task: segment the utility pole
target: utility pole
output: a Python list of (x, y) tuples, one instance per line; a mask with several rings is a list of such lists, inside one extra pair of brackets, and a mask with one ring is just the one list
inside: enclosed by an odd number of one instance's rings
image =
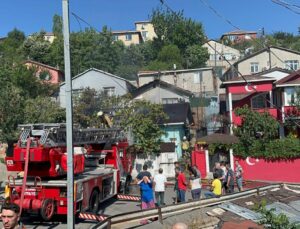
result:
[(69, 0), (62, 0), (63, 18), (63, 25), (64, 47), (64, 53), (65, 75), (65, 80), (66, 84), (65, 88), (66, 100), (66, 124), (67, 146), (67, 211), (68, 215), (67, 220), (67, 228), (70, 229), (76, 228), (74, 226), (74, 179), (73, 156), (73, 127), (72, 104), (72, 81), (71, 76), (70, 55), (70, 51), (69, 36), (70, 32), (69, 21)]

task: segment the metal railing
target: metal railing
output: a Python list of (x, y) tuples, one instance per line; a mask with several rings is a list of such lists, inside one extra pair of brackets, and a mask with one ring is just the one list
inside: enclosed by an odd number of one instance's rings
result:
[(118, 226), (131, 223), (136, 223), (143, 219), (148, 219), (157, 218), (162, 224), (162, 218), (173, 215), (185, 213), (194, 210), (206, 207), (213, 206), (225, 202), (242, 198), (248, 197), (254, 195), (258, 195), (262, 192), (275, 188), (279, 188), (283, 186), (283, 184), (273, 184), (268, 186), (259, 187), (247, 190), (242, 192), (230, 194), (216, 198), (206, 199), (173, 205), (165, 206), (160, 208), (160, 207), (153, 209), (124, 213), (108, 217), (107, 219), (99, 223), (92, 227), (92, 229), (109, 229), (113, 226)]

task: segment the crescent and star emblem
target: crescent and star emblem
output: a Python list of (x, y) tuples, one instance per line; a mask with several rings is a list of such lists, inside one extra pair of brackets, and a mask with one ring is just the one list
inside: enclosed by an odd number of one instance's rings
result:
[(255, 84), (254, 86), (250, 85), (246, 85), (245, 88), (246, 91), (248, 92), (252, 92), (256, 90), (257, 86)]
[[(247, 157), (246, 159), (246, 163), (251, 166), (255, 165), (256, 163), (250, 161), (250, 157)], [(255, 159), (256, 162), (259, 162), (259, 159)]]

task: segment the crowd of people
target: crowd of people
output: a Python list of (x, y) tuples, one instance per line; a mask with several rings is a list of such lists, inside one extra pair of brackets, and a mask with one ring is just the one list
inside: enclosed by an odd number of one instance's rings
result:
[[(215, 166), (213, 170), (213, 179), (210, 186), (210, 189), (203, 192), (204, 197), (211, 198), (220, 197), (221, 195), (233, 193), (234, 191), (235, 183), (239, 191), (243, 191), (243, 169), (237, 160), (235, 163), (235, 171), (232, 170), (230, 163), (220, 162), (215, 163)], [(136, 180), (140, 188), (142, 204), (141, 203), (142, 209), (154, 208), (156, 206), (160, 207), (165, 205), (165, 190), (167, 182), (166, 176), (163, 174), (163, 170), (161, 167), (157, 173), (153, 178), (146, 165), (144, 165), (142, 171), (137, 175)], [(196, 165), (187, 165), (187, 174), (185, 169), (177, 162), (174, 163), (175, 169), (175, 184), (174, 182), (175, 199), (174, 203), (185, 202), (186, 200), (186, 194), (187, 190), (191, 190), (192, 200), (198, 200), (201, 198), (202, 187), (201, 178), (201, 174)]]

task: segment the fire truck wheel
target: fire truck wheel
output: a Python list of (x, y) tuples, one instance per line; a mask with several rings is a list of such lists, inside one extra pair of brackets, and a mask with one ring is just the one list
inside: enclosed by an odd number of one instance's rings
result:
[(46, 221), (48, 221), (53, 217), (54, 213), (55, 206), (54, 205), (54, 201), (51, 199), (45, 199), (42, 204), (40, 212), (41, 217)]
[(94, 213), (97, 213), (99, 208), (99, 191), (96, 189), (95, 188), (92, 192), (91, 197), (90, 195), (89, 206), (89, 210)]

